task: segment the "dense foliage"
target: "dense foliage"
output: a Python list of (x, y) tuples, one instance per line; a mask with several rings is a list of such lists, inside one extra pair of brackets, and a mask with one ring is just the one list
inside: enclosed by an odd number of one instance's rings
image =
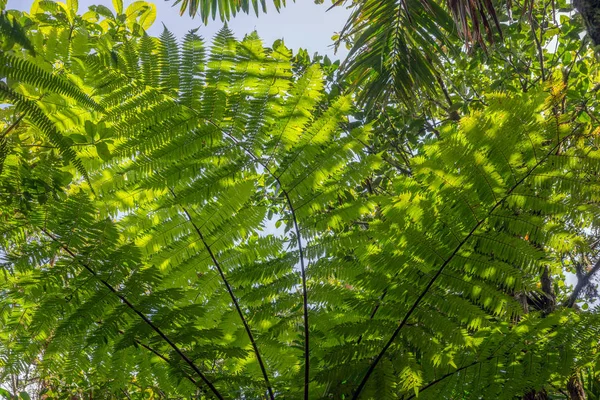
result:
[[(455, 23), (448, 5), (422, 2), (360, 1), (340, 37), (353, 49), (344, 64), (290, 50), (280, 41), (266, 48), (255, 32), (238, 41), (226, 27), (208, 42), (195, 29), (179, 40), (166, 29), (159, 38), (145, 34), (157, 14), (151, 3), (114, 1), (114, 11), (99, 5), (79, 14), (77, 2), (35, 1), (29, 14), (11, 10), (0, 0), (0, 97), (0, 263), (0, 394), (10, 398), (408, 399), (412, 398), (491, 399), (598, 398), (600, 317), (591, 306), (596, 296), (594, 275), (600, 267), (598, 225), (600, 214), (600, 129), (597, 109), (598, 67), (578, 14), (551, 13), (552, 6), (568, 9), (563, 3), (516, 4), (507, 12), (486, 6), (491, 41), (472, 38), (480, 17), (464, 19), (462, 36), (451, 34)], [(250, 7), (250, 2), (218, 2), (222, 18)], [(182, 1), (205, 20), (216, 4)], [(488, 17), (501, 21), (492, 32)]]

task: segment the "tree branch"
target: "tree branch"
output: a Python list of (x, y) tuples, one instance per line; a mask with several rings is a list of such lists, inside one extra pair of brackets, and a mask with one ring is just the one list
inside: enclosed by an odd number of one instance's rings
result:
[(536, 35), (535, 29), (537, 25), (540, 29), (540, 37), (543, 38), (543, 29), (535, 18), (530, 14), (530, 18), (529, 18), (531, 26), (531, 30), (532, 34), (537, 50), (538, 60), (540, 64), (540, 69), (542, 82), (546, 80), (544, 64), (544, 59), (542, 45), (540, 40)]
[(581, 293), (590, 283), (591, 279), (600, 269), (600, 257), (592, 269), (586, 274), (579, 278), (574, 290), (565, 304), (566, 307), (572, 308), (579, 297)]

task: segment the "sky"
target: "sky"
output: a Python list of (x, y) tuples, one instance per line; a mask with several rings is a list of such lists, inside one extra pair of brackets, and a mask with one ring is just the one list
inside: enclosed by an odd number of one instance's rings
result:
[[(331, 2), (327, 0), (322, 5), (314, 4), (314, 0), (288, 0), (287, 6), (278, 13), (272, 5), (272, 1), (268, 0), (267, 4), (268, 10), (266, 14), (254, 15), (239, 14), (228, 23), (229, 28), (233, 30), (236, 36), (241, 39), (245, 34), (256, 30), (266, 46), (270, 46), (276, 39), (284, 39), (285, 44), (295, 51), (299, 48), (306, 48), (311, 55), (315, 52), (326, 54), (333, 59), (343, 58), (347, 53), (346, 48), (340, 48), (336, 55), (333, 50), (331, 36), (341, 30), (350, 12), (346, 7), (336, 7), (330, 11), (326, 11)], [(187, 13), (182, 16), (179, 15), (179, 5), (173, 7), (174, 0), (146, 0), (157, 5), (157, 18), (154, 24), (149, 30), (150, 35), (158, 36), (163, 30), (162, 21), (177, 37), (182, 38), (187, 31), (200, 27), (197, 33), (206, 38), (212, 38), (223, 25), (220, 20), (209, 20), (208, 26), (204, 26), (198, 17), (192, 19)], [(111, 0), (79, 0), (79, 14), (85, 13), (90, 5), (104, 5), (114, 11)], [(34, 0), (8, 0), (8, 9), (17, 9), (28, 12)], [(123, 0), (124, 9), (135, 0)]]

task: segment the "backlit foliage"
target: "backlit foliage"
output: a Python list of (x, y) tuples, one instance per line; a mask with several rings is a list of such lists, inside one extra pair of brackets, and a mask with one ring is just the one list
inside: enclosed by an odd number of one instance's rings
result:
[(560, 276), (564, 252), (589, 249), (588, 237), (599, 216), (600, 156), (598, 129), (563, 106), (568, 95), (564, 82), (553, 79), (525, 93), (486, 93), (485, 106), (440, 126), (437, 137), (420, 139), (408, 172), (387, 169), (387, 153), (371, 151), (378, 134), (371, 124), (356, 118), (353, 94), (334, 96), (326, 88), (326, 73), (318, 63), (300, 63), (281, 41), (265, 48), (255, 32), (238, 41), (226, 27), (208, 42), (192, 31), (179, 41), (166, 29), (158, 39), (143, 32), (152, 11), (142, 3), (126, 20), (98, 7), (79, 17), (73, 4), (57, 6), (39, 2), (28, 21), (35, 24), (27, 35), (36, 52), (18, 42), (0, 56), (1, 92), (8, 107), (2, 110), (0, 237), (0, 368), (2, 377), (36, 371), (45, 395), (57, 399), (73, 393), (111, 398), (148, 393), (161, 397), (326, 399), (487, 398), (510, 399), (544, 387), (565, 387), (572, 375), (597, 364), (598, 315), (569, 308), (526, 312), (521, 297), (544, 294), (538, 283), (543, 270)]

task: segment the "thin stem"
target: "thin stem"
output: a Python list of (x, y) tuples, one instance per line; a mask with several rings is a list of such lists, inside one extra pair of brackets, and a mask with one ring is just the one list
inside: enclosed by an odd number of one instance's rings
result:
[[(253, 348), (269, 393), (270, 400), (274, 400), (274, 393), (268, 377), (264, 363), (249, 325), (242, 311), (238, 301), (229, 282), (226, 277), (223, 270), (212, 249), (205, 240), (204, 236), (198, 226), (194, 222), (189, 212), (183, 205), (179, 205), (196, 232), (199, 238), (203, 244), (214, 264), (234, 304), (236, 310), (243, 324)], [(174, 191), (170, 188), (167, 188), (175, 200), (177, 198)]]
[[(507, 335), (504, 339), (498, 346), (490, 355), (485, 358), (481, 360), (477, 360), (470, 363), (445, 374), (438, 378), (419, 388), (419, 394), (442, 381), (450, 377), (459, 372), (476, 365), (480, 365), (497, 358), (501, 357), (501, 355), (495, 355), (498, 351), (502, 349), (503, 345), (509, 340), (510, 336), (511, 335)], [(515, 346), (520, 341), (516, 341), (514, 344), (507, 349), (504, 354), (510, 353)], [(406, 399), (409, 400), (414, 398), (418, 395), (412, 394)], [(521, 341), (527, 341), (531, 339), (525, 339), (532, 336), (527, 336), (521, 339)]]
[[(378, 303), (376, 305), (370, 315), (369, 320), (373, 320), (382, 303), (386, 296), (387, 295), (388, 287), (386, 287), (383, 292), (379, 299)], [(356, 343), (357, 345), (361, 343), (363, 338), (363, 335), (361, 334), (358, 339)], [(397, 273), (396, 275), (393, 277), (396, 277)]]
[(450, 262), (451, 262), (461, 249), (495, 210), (502, 205), (511, 194), (518, 187), (551, 155), (556, 151), (559, 147), (570, 135), (566, 135), (562, 140), (558, 141), (548, 153), (542, 158), (518, 181), (507, 192), (488, 212), (486, 216), (477, 222), (475, 225), (463, 239), (455, 248), (451, 255), (446, 259), (409, 309), (400, 323), (382, 349), (371, 364), (353, 395), (352, 399), (357, 400), (376, 367), (393, 343), (400, 332), (426, 295)]
[(211, 382), (207, 378), (191, 359), (186, 356), (178, 346), (167, 337), (165, 333), (158, 327), (144, 314), (140, 311), (125, 297), (110, 284), (99, 276), (98, 273), (87, 264), (79, 260), (76, 254), (71, 251), (67, 246), (63, 244), (53, 235), (44, 228), (40, 230), (53, 241), (59, 245), (69, 256), (82, 266), (100, 282), (114, 294), (129, 308), (136, 314), (162, 338), (200, 377), (218, 399), (224, 400), (224, 398)]
[(25, 113), (24, 113), (20, 115), (15, 122), (10, 125), (0, 136), (0, 140), (4, 139), (12, 130), (16, 128), (21, 121), (22, 121), (25, 116)]
[(266, 163), (261, 160), (256, 154), (246, 147), (236, 138), (229, 133), (225, 131), (212, 121), (207, 120), (207, 122), (229, 138), (237, 145), (241, 148), (253, 159), (276, 181), (285, 198), (293, 220), (300, 260), (302, 286), (303, 308), (304, 330), (304, 361), (305, 365), (304, 382), (304, 400), (309, 400), (310, 368), (310, 351), (309, 328), (308, 303), (307, 291), (306, 270), (307, 266), (305, 265), (304, 254), (301, 235), (294, 207), (288, 192), (284, 188), (279, 177), (272, 172)]
[[(153, 353), (164, 361), (171, 365), (175, 366), (174, 362), (164, 355), (158, 351), (134, 337), (134, 342), (138, 345)], [(189, 381), (199, 388), (199, 384), (195, 379), (182, 369), (178, 368), (184, 375)], [(121, 335), (125, 335), (124, 331), (118, 328), (117, 332)], [(101, 321), (97, 321), (96, 324), (101, 325), (102, 323)]]
[[(171, 365), (174, 365), (173, 361), (159, 352), (153, 348), (143, 343), (137, 339), (134, 339), (137, 344), (142, 347), (151, 352), (160, 358), (164, 361)], [(188, 380), (196, 386), (199, 386), (199, 383), (190, 375), (186, 372), (184, 370), (180, 369), (180, 370)]]
[[(308, 400), (310, 375), (309, 372), (309, 336), (308, 313), (307, 288), (306, 279), (306, 267), (304, 263), (303, 247), (301, 241), (301, 236), (295, 213), (295, 210), (287, 191), (282, 190), (290, 209), (296, 234), (297, 241), (299, 252), (301, 268), (302, 289), (303, 295), (303, 306), (304, 328), (304, 334), (305, 338), (304, 345), (305, 365), (304, 388), (304, 399)], [(279, 179), (277, 179), (278, 183)]]
[[(420, 392), (424, 391), (449, 377), (450, 377), (459, 372), (466, 369), (481, 363), (481, 361), (475, 361), (465, 366), (459, 368), (442, 376), (439, 378), (432, 381), (419, 389), (419, 393)], [(416, 396), (417, 395), (413, 394), (406, 399), (409, 400), (416, 397)], [(498, 356), (491, 356), (487, 358), (486, 357), (485, 361), (491, 360), (493, 358)]]
[[(537, 50), (538, 59), (540, 64), (540, 69), (542, 82), (546, 80), (544, 64), (544, 58), (542, 46), (541, 41), (543, 38), (543, 33), (544, 33), (543, 29), (538, 22), (537, 19), (530, 14), (530, 18), (531, 30), (532, 34)], [(540, 39), (536, 35), (536, 27), (539, 27), (540, 31)]]

